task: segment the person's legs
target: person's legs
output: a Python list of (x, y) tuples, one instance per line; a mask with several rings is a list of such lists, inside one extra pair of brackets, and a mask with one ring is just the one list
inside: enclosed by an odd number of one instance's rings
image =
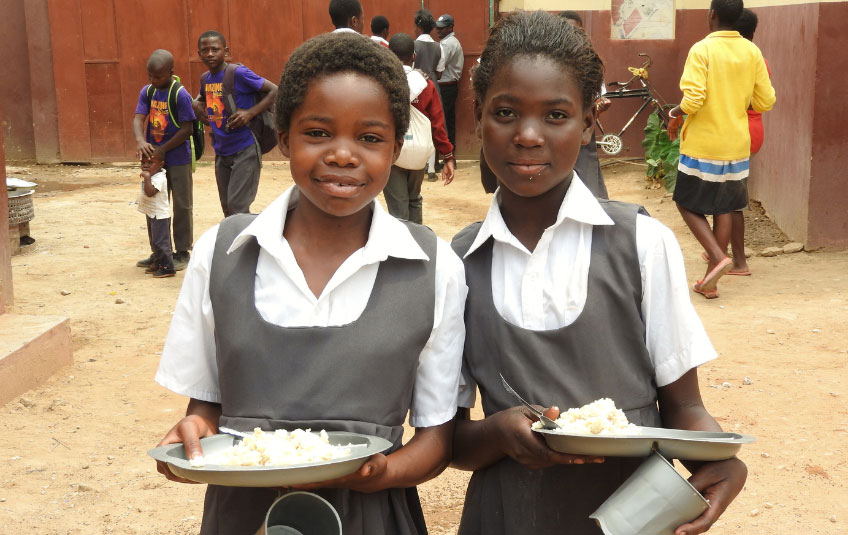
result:
[(227, 201), (230, 214), (243, 213), (250, 213), (250, 207), (255, 198), (257, 193), (261, 167), (261, 156), (258, 145), (254, 144), (233, 155), (233, 164), (227, 192)]
[(173, 239), (175, 248), (178, 254), (189, 251), (192, 247), (193, 239), (193, 178), (190, 164), (176, 166), (166, 166), (169, 193), (172, 199)]
[(384, 196), (389, 213), (398, 219), (409, 220), (410, 216), (409, 210), (410, 202), (408, 182), (408, 170), (393, 165), (391, 168), (389, 179), (383, 191)]
[(421, 195), (421, 189), (425, 173), (425, 169), (414, 171), (409, 171), (407, 175), (408, 199), (408, 207), (409, 221), (419, 224), (423, 224), (423, 212), (422, 207), (423, 203), (423, 199)]
[(742, 210), (731, 212), (732, 229), (731, 227), (730, 242), (731, 248), (733, 255), (733, 266), (729, 273), (750, 273), (750, 269), (747, 263), (747, 259), (745, 253), (745, 246), (744, 242), (745, 226), (744, 214)]
[(232, 172), (233, 162), (233, 155), (227, 156), (216, 155), (215, 160), (215, 173), (219, 199), (224, 216), (226, 217), (232, 214), (228, 205), (228, 190)]
[(677, 203), (678, 210), (692, 233), (710, 257), (705, 274), (702, 279), (703, 283), (696, 284), (695, 290), (709, 298), (719, 296), (715, 291), (717, 281), (730, 267), (730, 263), (726, 262), (727, 256), (716, 239), (716, 235), (730, 234), (730, 214), (723, 214), (714, 216), (715, 235), (705, 216), (694, 212)]
[(440, 89), (442, 97), (442, 101), (448, 138), (453, 145), (456, 151), (455, 113), (455, 105), (458, 93), (458, 87), (457, 83), (452, 85), (440, 85)]
[(157, 219), (148, 218), (152, 231), (154, 244), (156, 248), (156, 252), (157, 262), (159, 269), (153, 273), (153, 276), (159, 278), (173, 276), (175, 273), (172, 254), (172, 244), (170, 234), (171, 218)]

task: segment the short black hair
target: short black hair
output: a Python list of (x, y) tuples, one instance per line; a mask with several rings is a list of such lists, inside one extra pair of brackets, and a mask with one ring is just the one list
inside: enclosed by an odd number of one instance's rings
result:
[[(359, 35), (348, 33), (326, 33), (310, 39), (301, 45), (293, 52), (285, 66), (279, 85), (275, 108), (275, 119), (278, 132), (288, 131), (293, 111), (303, 103), (310, 83), (320, 77), (346, 72), (352, 72), (372, 78), (385, 90), (395, 125), (395, 140), (402, 139), (408, 129), (410, 109), (409, 88), (402, 64), (392, 52)], [(340, 100), (345, 95), (339, 95)]]
[(199, 36), (198, 41), (198, 49), (200, 48), (201, 44), (200, 44), (203, 39), (211, 38), (215, 38), (219, 39), (223, 47), (226, 48), (227, 44), (224, 35), (217, 31), (213, 30), (209, 30), (204, 32)]
[(152, 53), (147, 62), (146, 66), (149, 71), (157, 71), (160, 69), (167, 68), (173, 71), (174, 65), (174, 57), (169, 51), (162, 49), (157, 49)]
[(758, 25), (758, 18), (755, 12), (749, 9), (745, 8), (733, 27), (744, 37), (749, 40), (753, 41), (754, 35)]
[(710, 10), (714, 11), (720, 24), (732, 26), (735, 23), (741, 15), (744, 8), (743, 0), (711, 0)]
[(425, 33), (430, 33), (435, 26), (435, 19), (430, 11), (423, 8), (416, 12), (414, 22), (415, 26), (421, 29)]
[(412, 60), (415, 50), (414, 40), (407, 33), (396, 33), (389, 39), (389, 49), (397, 55), (402, 62), (406, 62)]
[(351, 17), (362, 16), (363, 10), (359, 0), (331, 0), (329, 4), (329, 14), (333, 25), (337, 28), (346, 27)]
[(560, 11), (558, 15), (563, 18), (567, 20), (573, 20), (577, 22), (583, 28), (583, 22), (582, 18), (577, 11), (571, 10), (563, 10), (565, 11)]
[(543, 11), (515, 11), (502, 18), (492, 27), (480, 60), (480, 64), (473, 68), (472, 85), (478, 105), (482, 105), (489, 87), (499, 68), (518, 57), (546, 57), (554, 61), (572, 74), (581, 90), (584, 110), (590, 107), (599, 96), (604, 74), (604, 65), (583, 30), (571, 26), (565, 19)]
[(385, 16), (381, 15), (377, 15), (372, 18), (370, 23), (371, 31), (373, 35), (377, 35), (381, 34), (389, 29), (389, 20)]

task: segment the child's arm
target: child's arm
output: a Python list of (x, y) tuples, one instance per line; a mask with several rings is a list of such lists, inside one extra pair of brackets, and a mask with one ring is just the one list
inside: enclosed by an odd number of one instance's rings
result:
[(165, 154), (171, 150), (183, 144), (191, 136), (193, 129), (193, 125), (191, 121), (183, 121), (179, 129), (171, 139), (159, 146), (153, 147), (160, 153), (160, 157), (164, 160)]
[[(157, 445), (162, 446), (174, 443), (183, 443), (188, 460), (203, 456), (203, 454), (199, 439), (216, 434), (221, 413), (221, 408), (220, 404), (203, 401), (196, 399), (190, 399), (186, 412), (186, 416), (173, 427)], [(157, 460), (157, 471), (164, 475), (167, 479), (178, 482), (192, 483), (196, 482), (175, 476), (169, 469), (167, 464)]]
[(276, 85), (266, 79), (258, 92), (265, 95), (254, 106), (247, 110), (239, 109), (228, 118), (227, 125), (230, 129), (235, 129), (246, 125), (256, 116), (271, 107), (275, 101), (278, 89)]
[(143, 156), (149, 158), (153, 155), (155, 148), (156, 147), (147, 141), (144, 131), (144, 125), (147, 115), (143, 114), (135, 114), (133, 120), (133, 132), (137, 145), (136, 158), (139, 159)]
[(338, 479), (296, 487), (304, 489), (333, 488), (346, 488), (359, 492), (369, 493), (391, 488), (403, 488), (412, 487), (436, 477), (448, 466), (451, 458), (452, 440), (454, 425), (452, 420), (437, 426), (415, 429), (415, 434), (409, 442), (396, 451), (388, 455), (378, 454), (371, 456), (356, 473)]
[[(604, 463), (603, 457), (574, 455), (557, 452), (549, 448), (541, 436), (531, 430), (531, 425), (536, 419), (525, 407), (514, 407), (499, 412), (481, 420), (469, 420), (469, 409), (461, 408), (457, 413), (453, 447), (453, 458), (451, 466), (458, 469), (472, 471), (487, 467), (508, 456), (529, 469), (538, 469), (560, 464)], [(559, 415), (559, 409), (555, 407), (544, 409), (547, 416), (555, 420)]]
[(140, 175), (143, 180), (143, 188), (144, 192), (147, 197), (153, 197), (158, 191), (152, 183), (150, 173), (146, 171), (141, 171)]
[[(724, 461), (710, 462), (682, 462), (692, 474), (689, 482), (709, 500), (710, 506), (702, 515), (693, 521), (678, 527), (675, 531), (675, 535), (691, 535), (706, 532), (725, 510), (742, 489), (747, 477), (747, 468), (742, 461), (735, 457)], [(658, 389), (658, 400), (663, 426), (669, 428), (705, 431), (721, 431), (721, 427), (706, 409), (702, 401), (698, 385), (697, 369), (693, 368), (676, 381)]]

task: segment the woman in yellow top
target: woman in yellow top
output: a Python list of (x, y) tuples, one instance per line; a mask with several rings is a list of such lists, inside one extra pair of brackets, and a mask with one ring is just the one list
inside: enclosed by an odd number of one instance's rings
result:
[[(709, 260), (705, 276), (694, 284), (694, 291), (708, 298), (718, 298), (717, 281), (734, 266), (726, 254), (734, 212), (739, 212), (748, 205), (747, 182), (749, 168), (750, 144), (747, 110), (750, 106), (757, 112), (769, 111), (775, 103), (775, 92), (770, 82), (766, 65), (759, 49), (732, 28), (743, 11), (743, 0), (712, 0), (708, 14), (711, 33), (690, 49), (679, 84), (684, 96), (680, 105), (671, 110), (668, 131), (671, 138), (676, 138), (683, 114), (687, 116), (680, 134), (680, 159), (675, 190), (673, 198), (685, 222), (706, 251)], [(713, 215), (712, 230), (705, 215)]]

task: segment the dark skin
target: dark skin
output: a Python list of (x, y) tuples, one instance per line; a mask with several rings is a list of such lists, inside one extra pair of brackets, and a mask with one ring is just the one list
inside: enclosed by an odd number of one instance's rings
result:
[[(273, 105), (277, 94), (277, 86), (266, 79), (258, 92), (263, 96), (249, 109), (239, 109), (227, 118), (226, 129), (231, 130), (248, 125), (252, 119)], [(229, 55), (229, 49), (216, 37), (210, 37), (199, 40), (198, 56), (208, 68), (211, 74), (218, 74), (227, 67), (226, 59)], [(200, 95), (192, 102), (196, 117), (203, 123), (209, 126), (209, 122), (206, 105), (205, 95)]]
[[(734, 246), (734, 271), (747, 271), (747, 265), (744, 252), (744, 219), (741, 212), (736, 212), (714, 215), (712, 229), (705, 215), (696, 213), (678, 204), (676, 205), (685, 223), (704, 249), (709, 259), (704, 278), (712, 271), (718, 263), (729, 257), (726, 251), (732, 235), (735, 235)], [(680, 128), (684, 121), (684, 112), (679, 104), (671, 110), (669, 114), (671, 118), (667, 129), (669, 137), (672, 141), (678, 137)], [(715, 11), (711, 10), (707, 13), (710, 32), (734, 30), (733, 26), (721, 23)], [(742, 232), (740, 245), (740, 237), (738, 229), (734, 232), (734, 225), (741, 228)]]
[[(572, 179), (572, 170), (581, 144), (588, 143), (592, 134), (593, 109), (583, 105), (580, 88), (568, 70), (546, 57), (518, 57), (498, 69), (482, 102), (475, 102), (475, 121), (487, 161), (498, 178), (501, 189), (501, 211), (508, 229), (532, 252), (546, 228), (553, 223)], [(456, 419), (452, 466), (465, 470), (480, 470), (508, 456), (530, 469), (538, 469), (560, 464), (577, 464), (603, 462), (603, 458), (559, 453), (549, 449), (545, 443), (530, 427), (535, 419), (523, 407), (514, 407), (478, 420), (470, 420), (467, 409), (460, 409)], [(734, 458), (726, 461), (706, 463), (684, 463), (693, 474), (689, 481), (710, 500), (712, 506), (698, 518), (677, 528), (674, 535), (691, 535), (706, 532), (743, 487), (748, 472), (742, 462)], [(720, 427), (707, 411), (700, 397), (696, 369), (692, 369), (676, 381), (658, 389), (658, 406), (664, 427), (719, 432)], [(547, 416), (554, 418), (560, 411), (554, 407), (547, 409)]]
[(141, 156), (141, 167), (142, 171), (139, 176), (143, 179), (143, 184), (144, 192), (147, 197), (153, 197), (158, 191), (153, 185), (151, 181), (151, 177), (161, 170), (164, 164), (162, 157), (155, 153), (150, 156)]
[[(174, 136), (169, 140), (161, 145), (153, 145), (147, 141), (144, 126), (148, 116), (143, 114), (135, 114), (133, 120), (133, 132), (137, 143), (136, 158), (144, 156), (148, 158), (156, 154), (163, 160), (167, 152), (182, 145), (191, 136), (193, 125), (188, 121), (184, 122)], [(170, 86), (173, 73), (173, 64), (154, 66), (148, 69), (148, 77), (152, 86), (159, 90), (167, 90)]]
[[(316, 79), (310, 83), (304, 102), (293, 113), (288, 130), (279, 134), (279, 148), (290, 159), (291, 173), (300, 193), (298, 203), (288, 214), (283, 232), (312, 292), (319, 296), (333, 274), (351, 254), (365, 245), (370, 227), (373, 201), (386, 184), (392, 164), (398, 157), (403, 142), (397, 136), (386, 92), (373, 80), (360, 74), (340, 73)], [(356, 473), (338, 479), (300, 486), (301, 489), (346, 488), (365, 493), (386, 489), (411, 487), (433, 478), (446, 468), (452, 454), (453, 421), (441, 425), (416, 429), (413, 437), (400, 449), (388, 455), (378, 454), (370, 457)], [(165, 437), (159, 445), (184, 442), (189, 459), (202, 454), (199, 438), (217, 433), (221, 405), (191, 399), (185, 416)], [(157, 469), (170, 480), (186, 482), (170, 473), (166, 465), (157, 464)]]

